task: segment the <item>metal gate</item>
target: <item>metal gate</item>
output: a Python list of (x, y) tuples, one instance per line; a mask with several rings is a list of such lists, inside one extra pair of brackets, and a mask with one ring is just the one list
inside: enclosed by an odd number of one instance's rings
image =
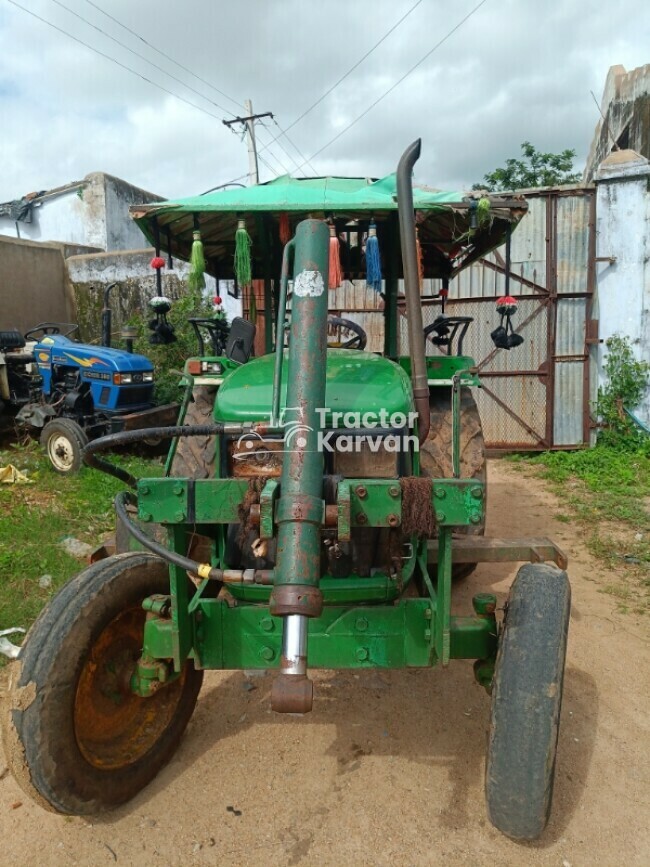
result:
[[(476, 393), (487, 447), (493, 450), (543, 450), (587, 445), (592, 437), (591, 410), (597, 389), (596, 366), (597, 323), (592, 312), (595, 253), (595, 192), (593, 188), (560, 188), (535, 191), (526, 194), (529, 210), (512, 237), (509, 294), (517, 298), (519, 307), (513, 321), (515, 330), (524, 338), (524, 344), (509, 351), (495, 349), (489, 334), (499, 324), (494, 302), (506, 292), (504, 251), (502, 247), (461, 273), (451, 283), (446, 313), (473, 317), (463, 350), (477, 361), (483, 388)], [(439, 281), (425, 281), (424, 324), (430, 323), (440, 312), (439, 301), (433, 297), (439, 291)], [(401, 352), (408, 350), (405, 322), (400, 328)]]

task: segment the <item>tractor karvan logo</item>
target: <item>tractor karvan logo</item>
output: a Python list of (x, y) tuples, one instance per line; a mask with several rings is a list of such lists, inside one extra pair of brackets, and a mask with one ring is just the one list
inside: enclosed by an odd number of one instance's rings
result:
[[(373, 452), (386, 451), (392, 453), (407, 453), (411, 447), (414, 451), (419, 451), (419, 438), (407, 431), (413, 429), (417, 420), (417, 413), (389, 412), (385, 409), (378, 412), (334, 412), (330, 408), (318, 407), (317, 412), (321, 429), (316, 429), (316, 450), (322, 452), (359, 452), (367, 447)], [(308, 443), (308, 434), (315, 430), (299, 420), (288, 421), (284, 415), (288, 412), (297, 412), (300, 420), (302, 418), (299, 407), (287, 408), (283, 411), (279, 426), (283, 428), (282, 444), (284, 449), (274, 450), (274, 454), (304, 450)], [(244, 433), (237, 441), (237, 451), (234, 455), (234, 460), (244, 460), (254, 452), (256, 456), (272, 453), (263, 448), (265, 440), (258, 432)], [(325, 428), (327, 416), (331, 417), (332, 427)], [(382, 428), (374, 436), (372, 430)]]

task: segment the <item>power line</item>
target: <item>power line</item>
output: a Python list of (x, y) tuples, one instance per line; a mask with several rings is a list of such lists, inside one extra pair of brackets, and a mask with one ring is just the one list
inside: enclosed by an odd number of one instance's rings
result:
[(241, 109), (242, 103), (238, 101), (218, 88), (210, 82), (202, 78), (190, 69), (161, 50), (138, 33), (130, 28), (91, 0), (84, 1), (140, 41), (152, 50), (215, 91)]
[[(151, 43), (131, 28), (90, 0), (85, 0), (88, 4), (155, 52), (231, 102), (241, 110), (241, 103), (164, 52)], [(65, 5), (59, 0), (51, 0), (59, 6), (128, 51), (160, 71), (225, 113), (235, 117), (234, 113), (215, 102), (205, 95), (122, 42)], [(269, 150), (269, 154), (281, 166), (283, 171), (288, 172), (287, 168), (274, 152)], [(268, 150), (274, 142), (267, 142), (262, 149)], [(278, 143), (288, 156), (293, 159), (282, 145)], [(277, 170), (269, 169), (277, 176)], [(297, 169), (299, 163), (293, 160)], [(300, 159), (305, 159), (304, 155), (300, 154)], [(269, 168), (268, 162), (261, 160)]]
[(220, 121), (221, 118), (209, 111), (152, 80), (111, 56), (94, 47), (60, 27), (19, 4), (16, 0), (7, 0), (10, 4), (76, 42), (86, 48), (134, 75), (169, 95), (215, 119)]
[(417, 0), (397, 22), (351, 67), (311, 105), (290, 124), (285, 129), (284, 134), (295, 126), (330, 94), (353, 72), (388, 38), (417, 7), (421, 4), (422, 0)]
[(486, 0), (480, 0), (480, 2), (468, 13), (443, 37), (405, 73), (389, 88), (385, 91), (360, 114), (320, 148), (311, 155), (310, 160), (317, 156), (339, 139), (391, 93), (444, 43), (471, 17), (488, 1)]
[(67, 6), (60, 0), (50, 0), (55, 4), (79, 20), (133, 55), (174, 80), (175, 81), (226, 114), (233, 115), (233, 112), (225, 108), (221, 105), (203, 94), (174, 75), (130, 47), (98, 26)]
[[(305, 157), (303, 153), (289, 136), (285, 129), (278, 123), (276, 118), (273, 116), (273, 121), (275, 125), (280, 131), (281, 135), (284, 135), (289, 143), (291, 144), (298, 154), (299, 158), (304, 161), (303, 165), (308, 164), (316, 176), (318, 172), (309, 159)], [(298, 171), (301, 168), (293, 157), (291, 157)], [(281, 143), (278, 139), (274, 139), (281, 147)]]

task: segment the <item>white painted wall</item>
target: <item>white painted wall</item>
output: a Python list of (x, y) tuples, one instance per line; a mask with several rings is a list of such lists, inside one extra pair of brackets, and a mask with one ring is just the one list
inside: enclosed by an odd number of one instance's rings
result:
[[(594, 315), (599, 318), (599, 335), (604, 341), (616, 334), (629, 337), (638, 359), (650, 361), (650, 165), (647, 159), (631, 151), (620, 151), (612, 154), (602, 163), (595, 177), (597, 188), (597, 257), (615, 257), (616, 262), (596, 262), (596, 307)], [(645, 423), (650, 423), (650, 388), (636, 412)], [(604, 381), (602, 366), (606, 348), (602, 343), (599, 349), (599, 383)]]
[(80, 182), (37, 199), (32, 207), (32, 223), (21, 222), (17, 223), (8, 217), (0, 216), (0, 234), (30, 240), (59, 242), (98, 248), (109, 252), (143, 248), (144, 237), (137, 225), (129, 216), (129, 208), (131, 204), (161, 201), (160, 197), (138, 188), (110, 175), (97, 172), (88, 175)]

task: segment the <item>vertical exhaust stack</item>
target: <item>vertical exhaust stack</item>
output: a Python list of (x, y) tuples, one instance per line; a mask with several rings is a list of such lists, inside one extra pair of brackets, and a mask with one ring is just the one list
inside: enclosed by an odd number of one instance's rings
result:
[[(323, 604), (322, 593), (319, 587), (321, 570), (320, 539), (324, 513), (324, 502), (322, 498), (323, 455), (318, 448), (319, 419), (317, 409), (325, 406), (328, 292), (329, 228), (322, 220), (307, 219), (298, 224), (294, 241), (293, 290), (288, 358), (286, 408), (284, 416), (285, 446), (279, 498), (275, 514), (278, 532), (274, 587), (270, 599), (271, 614), (284, 618), (280, 670), (273, 684), (271, 702), (274, 711), (304, 713), (312, 709), (313, 685), (307, 676), (307, 643), (308, 619), (321, 615)], [(282, 330), (279, 322), (277, 340), (282, 341)], [(276, 382), (278, 406), (281, 382)]]
[(406, 302), (413, 394), (418, 417), (418, 437), (421, 444), (426, 439), (430, 424), (429, 395), (418, 270), (412, 183), (413, 167), (419, 158), (421, 149), (421, 140), (417, 139), (405, 150), (399, 162), (396, 175), (398, 210)]

